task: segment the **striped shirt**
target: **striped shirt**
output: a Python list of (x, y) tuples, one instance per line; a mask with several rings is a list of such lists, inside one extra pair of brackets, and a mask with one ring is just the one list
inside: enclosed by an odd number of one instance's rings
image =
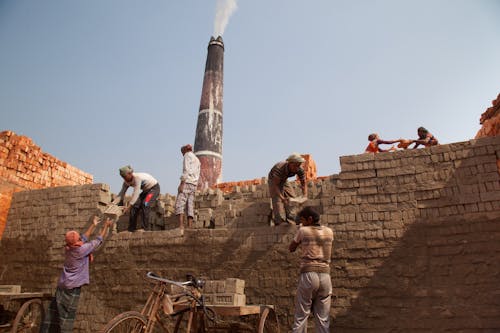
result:
[(330, 273), (330, 267), (333, 238), (333, 231), (329, 227), (312, 225), (310, 226), (302, 226), (297, 232), (294, 238), (294, 242), (300, 245), (302, 252), (300, 263), (300, 273), (308, 272)]
[(305, 174), (303, 169), (301, 167), (296, 173), (290, 172), (288, 166), (288, 162), (279, 162), (273, 166), (273, 167), (270, 171), (268, 176), (268, 180), (269, 184), (273, 184), (275, 179), (279, 179), (280, 186), (282, 186), (286, 183), (287, 179), (296, 175), (297, 175), (302, 186), (305, 186)]

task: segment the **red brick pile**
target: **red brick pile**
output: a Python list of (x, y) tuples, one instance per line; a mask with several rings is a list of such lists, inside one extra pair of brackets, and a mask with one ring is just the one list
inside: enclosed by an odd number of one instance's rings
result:
[(93, 176), (57, 159), (53, 156), (44, 152), (29, 137), (17, 135), (11, 131), (4, 131), (0, 133), (0, 239), (4, 229), (11, 200), (13, 193), (20, 190), (37, 189), (48, 187), (89, 184), (93, 182)]
[(481, 128), (476, 135), (476, 138), (479, 138), (489, 136), (496, 136), (500, 134), (500, 93), (496, 99), (492, 101), (492, 106), (487, 109), (481, 116), (480, 120)]

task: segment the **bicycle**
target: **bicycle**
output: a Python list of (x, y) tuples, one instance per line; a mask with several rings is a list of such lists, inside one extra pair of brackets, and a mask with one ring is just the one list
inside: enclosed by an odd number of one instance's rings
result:
[[(204, 298), (201, 291), (205, 283), (203, 279), (198, 279), (191, 275), (187, 275), (187, 282), (179, 282), (163, 278), (149, 271), (146, 275), (149, 279), (154, 280), (156, 284), (146, 303), (141, 312), (133, 311), (127, 311), (116, 316), (102, 329), (101, 333), (147, 333), (158, 332), (158, 324), (164, 332), (169, 332), (177, 333), (181, 327), (188, 333), (204, 333), (211, 322), (215, 323), (216, 319), (216, 315), (213, 310), (205, 306)], [(183, 316), (188, 313), (187, 322), (183, 322)]]

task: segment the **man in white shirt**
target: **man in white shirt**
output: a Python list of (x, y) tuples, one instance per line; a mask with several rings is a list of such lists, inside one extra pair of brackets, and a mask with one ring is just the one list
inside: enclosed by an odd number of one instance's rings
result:
[(183, 171), (181, 177), (180, 176), (181, 181), (178, 189), (178, 193), (175, 205), (175, 212), (179, 217), (179, 227), (182, 231), (184, 228), (184, 214), (187, 207), (187, 214), (188, 228), (192, 228), (192, 224), (194, 216), (194, 197), (197, 187), (200, 174), (200, 161), (192, 151), (192, 146), (188, 144), (181, 147), (181, 152), (184, 156), (183, 161)]
[(115, 204), (123, 203), (126, 191), (129, 187), (133, 187), (133, 192), (128, 206), (124, 211), (124, 213), (130, 212), (128, 231), (132, 232), (136, 230), (137, 220), (138, 213), (141, 213), (141, 228), (136, 231), (143, 231), (149, 229), (149, 218), (150, 208), (153, 203), (155, 203), (160, 193), (160, 186), (156, 179), (147, 173), (135, 173), (129, 164), (119, 169), (120, 174), (124, 180), (122, 188), (116, 199), (112, 202)]

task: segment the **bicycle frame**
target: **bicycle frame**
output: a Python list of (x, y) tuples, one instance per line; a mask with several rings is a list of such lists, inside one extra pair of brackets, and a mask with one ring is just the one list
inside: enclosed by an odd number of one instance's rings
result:
[[(193, 320), (195, 315), (199, 316), (197, 309), (197, 305), (200, 292), (195, 286), (191, 291), (188, 283), (181, 283), (153, 276), (148, 273), (148, 277), (158, 281), (141, 312), (148, 320), (144, 333), (152, 333), (156, 323), (159, 323), (165, 332), (170, 332), (168, 328), (163, 323), (159, 316), (159, 312), (163, 308), (162, 299), (168, 295), (175, 300), (172, 304), (174, 306), (183, 306), (182, 310), (169, 314), (170, 317), (178, 317), (175, 325), (174, 332), (178, 332), (181, 322), (185, 312), (189, 312), (187, 324), (186, 332), (191, 332), (191, 328), (194, 326), (195, 330), (199, 329), (197, 324), (198, 320), (194, 321), (195, 325), (193, 325)], [(169, 284), (177, 286), (183, 289), (182, 293), (171, 295), (167, 292)]]

